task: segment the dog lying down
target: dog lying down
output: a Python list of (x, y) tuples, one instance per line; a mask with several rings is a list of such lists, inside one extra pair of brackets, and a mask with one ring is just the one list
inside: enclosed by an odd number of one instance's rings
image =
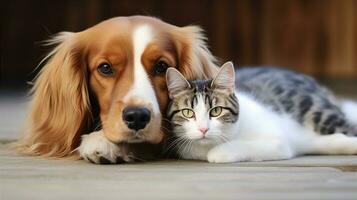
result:
[[(230, 162), (252, 160), (265, 160), (284, 159), (307, 153), (334, 154), (356, 154), (357, 148), (355, 134), (357, 120), (353, 121), (357, 108), (354, 102), (341, 102), (310, 78), (300, 74), (272, 69), (260, 71), (256, 69), (238, 72), (235, 80), (232, 66), (223, 68), (223, 78), (218, 78), (215, 85), (203, 84), (205, 80), (213, 79), (218, 71), (215, 58), (208, 49), (201, 29), (196, 26), (177, 27), (155, 18), (142, 16), (112, 18), (80, 32), (62, 32), (48, 40), (48, 44), (56, 46), (43, 60), (44, 65), (34, 82), (30, 111), (25, 134), (15, 144), (18, 151), (29, 155), (59, 158), (81, 158), (94, 163), (119, 163), (160, 158), (164, 143), (185, 134), (191, 134), (185, 141), (192, 148), (184, 147), (176, 150), (182, 158), (207, 160), (211, 162)], [(225, 135), (220, 137), (221, 142), (226, 141), (229, 145), (219, 145), (214, 149), (208, 139), (213, 127), (208, 120), (201, 120), (199, 125), (189, 125), (189, 131), (177, 125), (187, 121), (198, 120), (199, 116), (206, 116), (201, 119), (212, 119), (213, 123), (226, 122), (233, 125)], [(260, 117), (265, 116), (273, 123), (263, 123), (265, 119), (257, 120), (271, 128), (270, 134), (287, 139), (286, 131), (301, 130), (292, 132), (293, 140), (265, 140), (273, 135), (263, 135), (268, 128), (249, 130), (252, 134), (245, 135), (243, 139), (261, 139), (256, 142), (248, 141), (242, 145), (240, 140), (235, 141), (232, 150), (231, 136), (253, 127), (258, 128), (251, 123)], [(224, 91), (220, 95), (205, 97), (204, 101), (214, 108), (196, 110), (199, 103), (202, 109), (202, 94), (192, 96), (194, 101), (185, 100), (189, 107), (173, 111), (177, 97), (190, 98), (182, 92), (190, 88), (208, 89), (202, 93), (207, 96), (209, 90), (216, 89), (207, 87), (216, 86)], [(192, 155), (186, 150), (195, 150), (192, 142), (187, 139), (194, 139), (201, 145), (207, 144), (202, 151), (196, 151)], [(225, 100), (231, 99), (230, 104), (224, 105), (216, 104), (223, 95), (229, 95)], [(174, 68), (178, 74), (166, 76), (167, 68)], [(262, 89), (271, 78), (275, 80), (271, 86)], [(172, 124), (174, 131), (173, 137), (167, 130)], [(261, 110), (260, 114), (253, 113), (249, 108)], [(202, 80), (202, 83), (193, 84), (192, 80)], [(167, 147), (176, 147), (175, 143), (169, 143)], [(202, 112), (206, 110), (209, 115), (198, 115)], [(237, 103), (233, 94), (239, 94)], [(235, 93), (234, 82), (239, 90)], [(169, 105), (169, 95), (173, 103)], [(290, 80), (285, 77), (296, 77)], [(246, 94), (254, 94), (254, 98)]]
[[(211, 78), (217, 71), (214, 58), (205, 44), (205, 37), (198, 26), (176, 27), (153, 17), (137, 16), (130, 17), (118, 17), (107, 20), (80, 32), (61, 32), (48, 41), (48, 45), (55, 45), (54, 49), (41, 61), (44, 65), (34, 82), (32, 90), (32, 101), (26, 131), (23, 137), (17, 141), (16, 146), (19, 152), (30, 155), (59, 158), (82, 158), (95, 163), (116, 163), (119, 157), (128, 162), (141, 157), (136, 155), (126, 156), (124, 150), (132, 147), (130, 151), (136, 152), (143, 146), (150, 146), (161, 145), (165, 136), (165, 131), (163, 113), (166, 113), (166, 109), (169, 102), (165, 76), (166, 70), (170, 67), (177, 68), (188, 80)], [(154, 155), (158, 152), (153, 150)], [(157, 157), (153, 155), (147, 157)]]

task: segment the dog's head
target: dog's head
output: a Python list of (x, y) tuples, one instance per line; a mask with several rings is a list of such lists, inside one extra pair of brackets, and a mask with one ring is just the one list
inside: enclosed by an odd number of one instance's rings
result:
[(36, 80), (33, 89), (33, 101), (29, 124), (30, 129), (24, 140), (33, 153), (60, 157), (67, 155), (78, 146), (81, 134), (93, 131), (93, 117), (94, 103), (96, 105), (102, 126), (106, 137), (113, 142), (142, 142), (159, 143), (163, 138), (161, 127), (162, 116), (168, 104), (168, 97), (165, 79), (165, 72), (168, 67), (175, 67), (188, 79), (199, 79), (212, 77), (216, 71), (215, 60), (207, 48), (200, 28), (195, 26), (177, 27), (151, 17), (134, 16), (132, 17), (121, 17), (110, 19), (90, 28), (78, 33), (61, 33), (49, 41), (50, 44), (57, 44), (56, 48), (46, 57), (47, 61)]

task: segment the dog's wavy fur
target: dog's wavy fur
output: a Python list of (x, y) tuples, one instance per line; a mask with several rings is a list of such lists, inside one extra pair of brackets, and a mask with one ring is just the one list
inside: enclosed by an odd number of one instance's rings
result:
[[(68, 158), (70, 157), (79, 158), (75, 150), (79, 146), (81, 135), (86, 134), (92, 131), (93, 124), (92, 107), (89, 95), (90, 90), (88, 82), (89, 73), (87, 69), (83, 47), (85, 42), (82, 38), (82, 32), (77, 33), (63, 32), (49, 40), (48, 44), (57, 46), (44, 58), (44, 65), (40, 72), (35, 79), (33, 87), (31, 91), (32, 101), (24, 135), (14, 144), (18, 151), (24, 154), (57, 158)], [(217, 71), (216, 59), (208, 50), (202, 30), (196, 26), (189, 26), (178, 29), (172, 33), (177, 39), (180, 64), (178, 68), (188, 79), (205, 78), (211, 78)]]

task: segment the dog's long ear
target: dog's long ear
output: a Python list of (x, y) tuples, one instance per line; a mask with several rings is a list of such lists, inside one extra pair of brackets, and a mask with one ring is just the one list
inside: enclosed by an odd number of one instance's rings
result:
[(174, 37), (179, 39), (177, 44), (178, 48), (179, 60), (179, 69), (182, 74), (189, 80), (196, 79), (212, 79), (218, 71), (217, 62), (216, 58), (212, 55), (207, 46), (206, 41), (207, 40), (201, 28), (197, 26), (185, 26), (187, 27), (177, 28), (180, 29), (174, 33), (178, 34)]
[(49, 43), (57, 45), (51, 53), (45, 58), (47, 62), (36, 78), (32, 90), (32, 104), (30, 110), (28, 122), (28, 127), (23, 138), (18, 141), (17, 145), (20, 152), (28, 154), (55, 157), (63, 157), (70, 156), (79, 143), (82, 129), (88, 124), (91, 116), (87, 84), (87, 72), (83, 57), (82, 50), (80, 43), (77, 39), (77, 33), (64, 32), (59, 34), (49, 41)]

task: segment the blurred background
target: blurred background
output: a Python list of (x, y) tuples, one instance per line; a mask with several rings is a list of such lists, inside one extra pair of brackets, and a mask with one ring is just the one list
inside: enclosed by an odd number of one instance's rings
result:
[(15, 88), (22, 89), (26, 87), (26, 82), (31, 80), (37, 72), (33, 70), (49, 49), (41, 46), (40, 42), (59, 31), (80, 31), (96, 24), (101, 21), (116, 16), (139, 15), (147, 15), (156, 16), (167, 22), (180, 26), (193, 24), (202, 26), (206, 31), (213, 54), (225, 61), (232, 60), (240, 66), (245, 65), (274, 65), (286, 67), (310, 74), (320, 79), (329, 80), (335, 80), (339, 79), (350, 80), (357, 79), (357, 1), (351, 0), (211, 0), (184, 0), (176, 1), (154, 0), (67, 0), (55, 1), (37, 0), (31, 1), (14, 0), (2, 2), (1, 21), (1, 59), (0, 82), (1, 88)]
[[(0, 98), (4, 99), (15, 91), (25, 91), (29, 88), (26, 84), (38, 73), (33, 69), (50, 49), (41, 46), (41, 41), (48, 39), (51, 35), (61, 31), (80, 31), (94, 25), (103, 20), (116, 16), (139, 15), (147, 15), (156, 16), (169, 23), (179, 26), (183, 26), (193, 24), (203, 26), (209, 39), (208, 43), (212, 52), (223, 61), (233, 60), (237, 66), (250, 65), (275, 65), (285, 67), (309, 74), (319, 79), (339, 93), (354, 94), (357, 90), (357, 1), (351, 0), (209, 0), (182, 0), (178, 1), (152, 0), (63, 0), (59, 1), (37, 0), (28, 1), (20, 0), (2, 1), (1, 9), (0, 88)], [(13, 102), (17, 98), (11, 98), (7, 101)]]

